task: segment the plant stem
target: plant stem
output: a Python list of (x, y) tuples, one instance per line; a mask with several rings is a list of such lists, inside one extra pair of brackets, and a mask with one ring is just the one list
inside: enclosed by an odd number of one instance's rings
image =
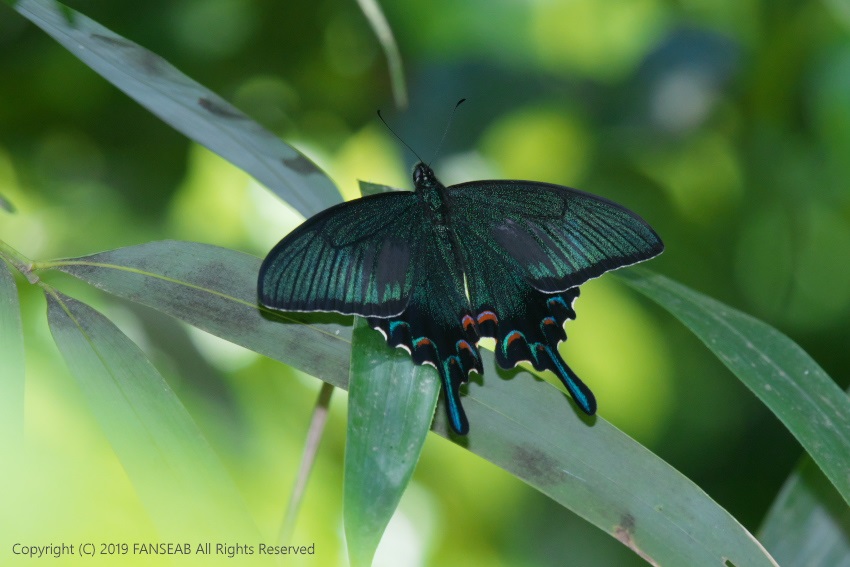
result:
[(376, 0), (357, 0), (362, 11), (372, 27), (384, 52), (387, 59), (388, 69), (394, 101), (397, 109), (403, 109), (407, 107), (408, 99), (401, 54), (391, 28), (385, 16)]
[(279, 533), (279, 540), (282, 545), (290, 545), (296, 522), (298, 512), (322, 437), (327, 418), (329, 404), (331, 396), (334, 390), (334, 385), (323, 383), (315, 405), (307, 435), (305, 447), (300, 466)]
[(33, 262), (22, 254), (13, 248), (4, 241), (0, 240), (0, 258), (4, 259), (17, 269), (20, 273), (24, 275), (29, 282), (33, 284), (37, 283), (40, 279), (33, 273)]

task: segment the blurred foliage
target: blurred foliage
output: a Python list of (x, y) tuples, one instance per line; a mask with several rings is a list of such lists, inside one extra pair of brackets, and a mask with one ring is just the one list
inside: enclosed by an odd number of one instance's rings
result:
[[(68, 4), (162, 56), (316, 159), (353, 198), (357, 179), (410, 188), (407, 171), (414, 160), (375, 119), (380, 107), (400, 136), (428, 161), (457, 99), (467, 97), (433, 166), (447, 184), (488, 176), (537, 179), (581, 188), (622, 203), (645, 217), (666, 241), (667, 251), (651, 267), (753, 315), (786, 332), (846, 387), (850, 369), (850, 264), (844, 260), (850, 248), (850, 165), (850, 15), (839, 1), (582, 0), (549, 2), (491, 0), (384, 3), (408, 72), (410, 108), (394, 113), (383, 53), (354, 1), (155, 0), (139, 6), (94, 0), (79, 0)], [(0, 194), (16, 205), (16, 216), (0, 210), (0, 237), (35, 259), (70, 256), (171, 237), (204, 241), (261, 255), (300, 220), (240, 172), (160, 122), (6, 7), (0, 9)], [(600, 396), (600, 413), (687, 475), (751, 530), (755, 529), (802, 450), (761, 404), (680, 324), (622, 286), (604, 279), (584, 287), (565, 353)], [(133, 305), (105, 302), (97, 292), (81, 285), (76, 296), (100, 307), (148, 352), (223, 457), (264, 532), (275, 533), (292, 480), (318, 383), (257, 357)], [(627, 549), (507, 474), (431, 435), (419, 466), (375, 564), (493, 565), (581, 565), (642, 564)], [(31, 487), (6, 500), (32, 516), (0, 519), (53, 534), (78, 521), (97, 539), (139, 537), (139, 503), (49, 339), (40, 292), (20, 284), (27, 349), (27, 432), (41, 476), (10, 479)], [(329, 430), (305, 499), (296, 538), (316, 542), (327, 565), (344, 564), (341, 518), (344, 395), (334, 398)], [(97, 510), (80, 520), (79, 509)]]

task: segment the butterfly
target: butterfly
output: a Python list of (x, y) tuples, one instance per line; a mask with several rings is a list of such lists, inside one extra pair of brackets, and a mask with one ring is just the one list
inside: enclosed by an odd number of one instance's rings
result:
[(440, 374), (450, 426), (457, 434), (466, 435), (470, 427), (460, 400), (460, 387), (473, 371), (484, 374), (478, 344), (481, 337), (494, 337), (496, 362), (506, 370), (528, 360), (537, 371), (550, 370), (558, 377), (581, 410), (592, 416), (598, 407), (593, 394), (561, 357), (556, 346), (565, 339), (564, 322), (577, 316), (573, 308), (581, 284), (611, 270), (646, 260), (660, 254), (665, 246), (653, 229), (635, 213), (611, 201), (567, 187), (540, 182), (503, 180), (475, 181), (446, 187), (439, 182), (430, 166), (420, 162), (413, 169), (414, 192), (396, 191), (368, 196), (333, 206), (311, 217), (282, 239), (263, 260), (258, 279), (258, 297), (263, 306), (280, 311), (320, 311), (359, 315), (383, 335), (390, 347), (404, 347), (416, 363), (433, 365)]

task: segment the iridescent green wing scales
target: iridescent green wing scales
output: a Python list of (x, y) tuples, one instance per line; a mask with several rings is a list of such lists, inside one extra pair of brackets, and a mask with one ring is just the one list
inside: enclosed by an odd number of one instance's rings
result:
[(412, 237), (412, 232), (421, 231), (424, 221), (416, 196), (408, 191), (375, 195), (340, 204), (308, 219), (278, 243), (262, 263), (258, 283), (258, 294), (262, 304), (282, 311), (329, 311), (366, 316), (389, 317), (401, 313), (408, 304), (413, 286), (414, 271), (410, 259), (416, 256), (417, 239)]
[(476, 211), (472, 216), (454, 215), (463, 218), (467, 225), (476, 224), (478, 231), (491, 237), (505, 253), (517, 261), (525, 277), (535, 288), (545, 292), (563, 291), (581, 284), (610, 270), (636, 263), (658, 255), (663, 251), (663, 244), (652, 228), (635, 213), (611, 201), (570, 188), (545, 183), (521, 181), (478, 181), (449, 187), (453, 207), (460, 211)]

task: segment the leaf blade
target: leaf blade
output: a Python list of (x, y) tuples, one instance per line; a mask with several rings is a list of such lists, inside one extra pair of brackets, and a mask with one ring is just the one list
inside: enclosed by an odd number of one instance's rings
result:
[(759, 539), (783, 567), (850, 567), (850, 508), (845, 506), (837, 490), (807, 455), (790, 475), (770, 509), (759, 530)]
[(247, 513), (246, 505), (221, 464), (186, 410), (162, 377), (137, 346), (105, 317), (91, 307), (48, 289), (48, 322), (56, 344), (143, 502), (157, 525), (172, 538), (178, 534), (231, 537), (235, 534), (258, 537), (255, 528)]
[(423, 366), (410, 368), (410, 355), (398, 349), (387, 352), (386, 342), (362, 319), (358, 317), (353, 334), (344, 479), (344, 524), (350, 563), (355, 567), (370, 565), (383, 533), (393, 515), (414, 471), (430, 427), (441, 385), (436, 375)]
[(806, 352), (787, 337), (763, 322), (644, 268), (617, 272), (624, 281), (669, 311), (689, 328), (786, 426), (835, 485), (846, 502), (850, 503), (850, 416), (850, 399)]
[[(43, 263), (38, 267), (59, 269), (110, 293), (151, 307), (194, 325), (201, 329), (267, 356), (284, 361), (290, 360), (300, 369), (336, 386), (346, 386), (349, 363), (350, 328), (342, 323), (351, 319), (338, 316), (295, 314), (282, 315), (262, 308), (257, 303), (256, 278), (261, 262), (257, 257), (210, 245), (176, 241), (159, 241), (105, 252), (81, 258)], [(292, 358), (282, 359), (281, 352), (285, 352)]]
[[(468, 449), (508, 471), (617, 539), (652, 565), (718, 566), (729, 560), (736, 565), (777, 565), (754, 537), (698, 487), (668, 464), (600, 417), (588, 420), (567, 396), (548, 383), (519, 368), (509, 371), (497, 369), (492, 352), (481, 350), (486, 385), (471, 383), (463, 404), (473, 425), (465, 443)], [(444, 412), (437, 409), (434, 430), (447, 438), (449, 428)]]
[(272, 134), (214, 93), (186, 76), (159, 56), (118, 35), (83, 15), (53, 0), (20, 0), (13, 8), (38, 26), (103, 77), (171, 126), (246, 171), (307, 217), (341, 201), (340, 193), (329, 177), (304, 155)]
[[(737, 565), (776, 565), (757, 541), (733, 518), (690, 481), (645, 448), (598, 417), (591, 428), (579, 416), (564, 393), (519, 368), (509, 373), (495, 367), (492, 353), (481, 350), (485, 368), (484, 387), (471, 383), (463, 404), (473, 425), (466, 442), (468, 449), (508, 471), (659, 564), (722, 565), (727, 558)], [(108, 258), (153, 273), (147, 277), (106, 265), (77, 266), (74, 260), (40, 266), (62, 269), (108, 291), (152, 307), (312, 374), (318, 367), (300, 354), (305, 340), (329, 341), (321, 353), (325, 360), (319, 377), (339, 387), (347, 387), (351, 335), (350, 330), (336, 322), (322, 322), (311, 316), (307, 325), (274, 323), (258, 317), (270, 325), (258, 332), (249, 328), (246, 336), (216, 322), (226, 317), (233, 324), (241, 318), (252, 319), (250, 299), (257, 293), (254, 278), (261, 260), (239, 253), (195, 243), (154, 243), (90, 257)], [(179, 275), (208, 298), (195, 298), (176, 289)], [(437, 410), (434, 430), (449, 438), (444, 412)], [(195, 302), (197, 310), (174, 309), (172, 297)], [(404, 356), (397, 375), (410, 377), (415, 365)], [(291, 341), (286, 349), (271, 348), (297, 331), (302, 339)], [(215, 302), (236, 302), (237, 309), (217, 306)], [(274, 341), (263, 340), (263, 333), (272, 333)], [(419, 370), (434, 373), (428, 366)]]

